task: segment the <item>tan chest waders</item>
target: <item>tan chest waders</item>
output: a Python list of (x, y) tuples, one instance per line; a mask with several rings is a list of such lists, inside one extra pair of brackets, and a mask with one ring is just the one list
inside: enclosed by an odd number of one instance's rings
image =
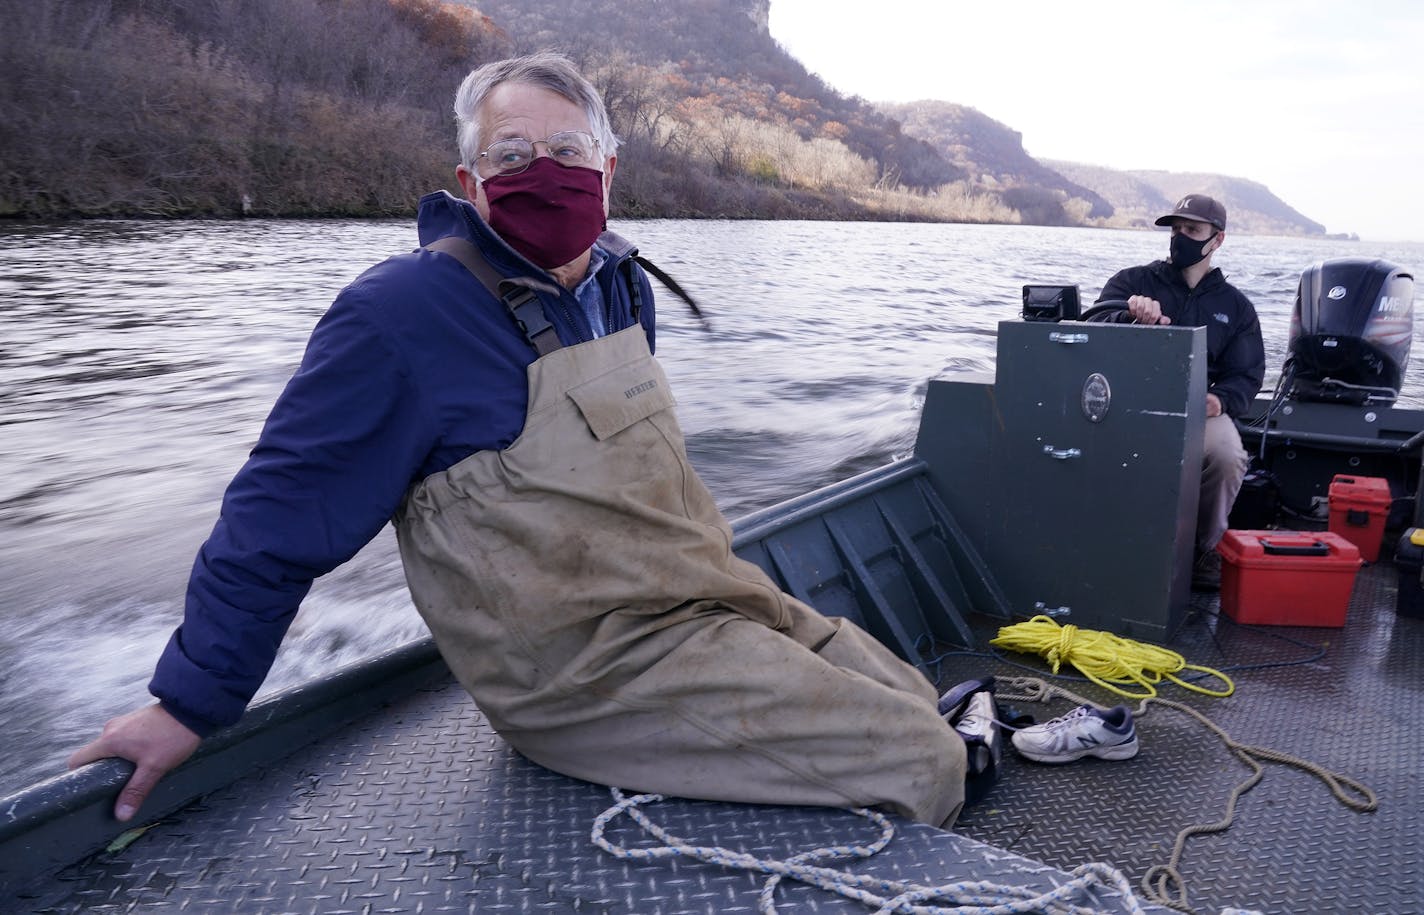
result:
[(924, 677), (859, 628), (843, 620), (827, 618), (782, 592), (759, 568), (732, 554), (730, 529), (688, 460), (667, 380), (648, 348), (644, 331), (638, 325), (590, 342), (549, 351), (529, 367), (529, 403), (524, 431), (507, 450), (479, 452), (412, 487), (395, 521), (411, 594), (451, 668), (499, 733), (528, 758), (567, 775), (632, 790), (716, 800), (841, 806), (882, 805), (934, 825), (952, 820), (963, 801), (964, 744), (937, 715), (935, 691)]

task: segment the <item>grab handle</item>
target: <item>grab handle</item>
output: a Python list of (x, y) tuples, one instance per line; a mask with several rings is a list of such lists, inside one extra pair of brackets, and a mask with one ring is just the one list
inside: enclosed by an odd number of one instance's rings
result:
[(1265, 553), (1271, 555), (1306, 556), (1328, 556), (1330, 552), (1329, 546), (1324, 542), (1317, 540), (1308, 544), (1301, 543), (1287, 544), (1273, 543), (1265, 538), (1261, 538), (1260, 542)]

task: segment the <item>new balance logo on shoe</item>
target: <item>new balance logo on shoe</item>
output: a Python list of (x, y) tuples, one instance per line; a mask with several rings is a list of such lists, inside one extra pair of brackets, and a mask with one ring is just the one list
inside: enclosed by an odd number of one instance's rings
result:
[(1056, 764), (1069, 762), (1088, 756), (1111, 760), (1126, 760), (1136, 755), (1139, 747), (1130, 710), (1123, 705), (1104, 711), (1090, 705), (1083, 705), (1058, 718), (1015, 732), (1012, 737), (1013, 746), (1024, 757), (1039, 762)]

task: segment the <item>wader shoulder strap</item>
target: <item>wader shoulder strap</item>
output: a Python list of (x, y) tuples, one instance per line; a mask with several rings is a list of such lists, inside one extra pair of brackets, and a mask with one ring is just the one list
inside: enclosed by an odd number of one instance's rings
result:
[(504, 302), (524, 336), (540, 357), (562, 346), (553, 326), (544, 315), (542, 304), (535, 293), (535, 289), (558, 292), (551, 287), (536, 280), (522, 278), (514, 279), (503, 277), (493, 268), (475, 245), (462, 237), (448, 236), (426, 245), (427, 249), (447, 254), (455, 258), (489, 291)]

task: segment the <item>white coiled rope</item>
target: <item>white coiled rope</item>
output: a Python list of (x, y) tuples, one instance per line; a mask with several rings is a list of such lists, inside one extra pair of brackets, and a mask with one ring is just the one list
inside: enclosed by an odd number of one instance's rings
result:
[[(869, 858), (886, 847), (894, 837), (894, 827), (883, 814), (864, 808), (849, 811), (878, 825), (881, 835), (874, 843), (820, 847), (784, 860), (761, 858), (731, 849), (693, 845), (656, 825), (638, 808), (664, 799), (662, 795), (646, 794), (627, 797), (616, 788), (611, 790), (616, 803), (596, 818), (591, 837), (594, 844), (616, 858), (638, 862), (651, 862), (680, 858), (694, 859), (728, 868), (769, 875), (760, 895), (760, 911), (765, 915), (775, 915), (775, 888), (786, 877), (873, 907), (876, 915), (1030, 915), (1101, 915), (1101, 910), (1076, 903), (1094, 886), (1116, 890), (1132, 915), (1144, 915), (1125, 875), (1101, 862), (1084, 864), (1069, 873), (1070, 880), (1047, 892), (983, 881), (965, 881), (930, 887), (892, 881), (821, 866), (817, 862)], [(604, 835), (609, 823), (625, 814), (663, 845), (649, 848), (628, 848), (611, 843)]]

